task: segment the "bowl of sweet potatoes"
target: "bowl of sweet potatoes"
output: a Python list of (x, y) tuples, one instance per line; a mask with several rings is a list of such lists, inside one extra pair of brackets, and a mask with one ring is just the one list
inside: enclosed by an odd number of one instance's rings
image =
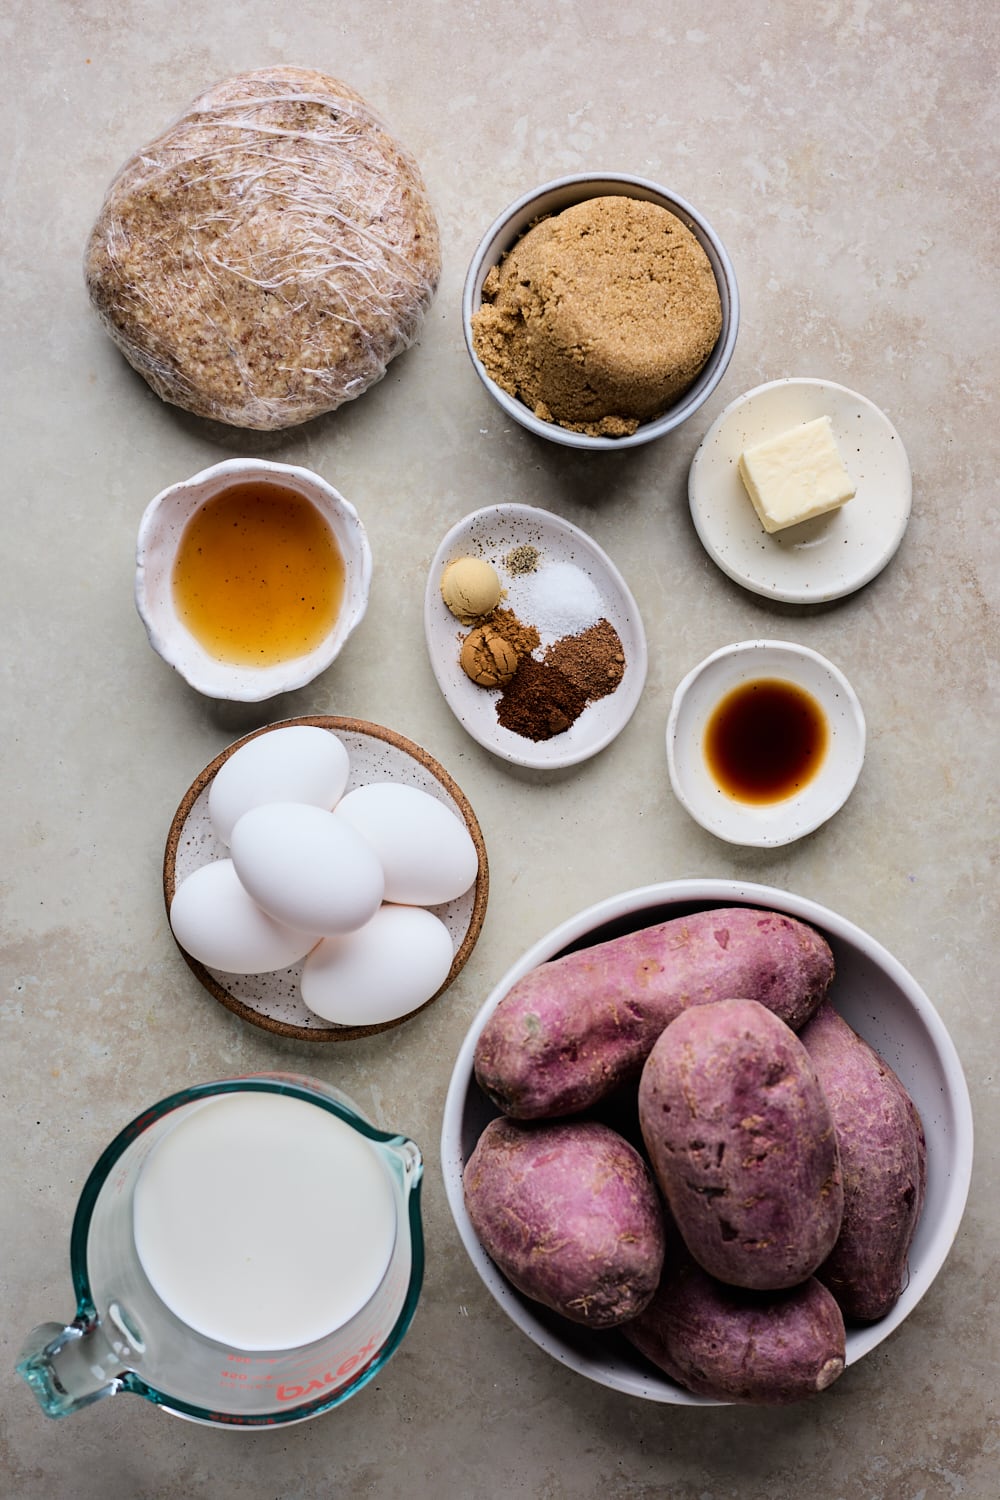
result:
[(932, 1002), (902, 965), (868, 934), (827, 908), (776, 888), (725, 880), (681, 880), (628, 891), (577, 914), (540, 940), (505, 974), (478, 1012), (456, 1060), (443, 1114), (442, 1171), (454, 1221), (475, 1269), (502, 1309), (541, 1350), (591, 1380), (634, 1396), (669, 1404), (785, 1404), (816, 1397), (899, 1326), (926, 1293), (947, 1258), (964, 1211), (971, 1176), (973, 1132), (968, 1090), (957, 1052)]

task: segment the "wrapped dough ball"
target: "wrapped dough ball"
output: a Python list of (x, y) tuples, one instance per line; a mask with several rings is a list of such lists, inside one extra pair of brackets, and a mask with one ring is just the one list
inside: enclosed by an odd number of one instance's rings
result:
[(111, 185), (91, 235), (84, 265), (89, 294), (106, 328), (126, 358), (161, 398), (196, 414), (238, 427), (268, 430), (299, 424), (355, 398), (383, 376), (390, 361), (413, 342), (441, 274), (438, 229), (418, 168), (360, 96), (339, 81), (310, 70), (278, 66), (237, 76), (207, 91), (164, 133), (130, 158)]

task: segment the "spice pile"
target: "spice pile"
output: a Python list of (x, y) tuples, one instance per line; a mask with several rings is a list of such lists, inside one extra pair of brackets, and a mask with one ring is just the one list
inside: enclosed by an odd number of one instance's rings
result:
[[(586, 572), (570, 562), (546, 562), (536, 547), (522, 544), (504, 557), (504, 567), (516, 582), (517, 610), (499, 601), (483, 613), (460, 643), (459, 663), (469, 678), (485, 689), (500, 689), (495, 705), (499, 724), (508, 730), (538, 743), (567, 731), (589, 705), (614, 692), (624, 676), (626, 661), (621, 638), (604, 614), (601, 596)], [(450, 600), (448, 584), (463, 565), (475, 563), (478, 569), (493, 567), (480, 559), (460, 559), (450, 564), (442, 578), (442, 598), (462, 624), (474, 624), (465, 596), (461, 615)], [(493, 568), (497, 588), (483, 591), (483, 600), (508, 596)]]

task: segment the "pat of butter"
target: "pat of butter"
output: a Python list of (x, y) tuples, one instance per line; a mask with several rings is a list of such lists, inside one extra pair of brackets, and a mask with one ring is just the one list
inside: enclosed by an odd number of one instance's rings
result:
[(856, 491), (835, 442), (829, 417), (824, 416), (794, 428), (744, 451), (739, 460), (739, 472), (762, 525), (769, 534), (837, 509), (852, 498)]

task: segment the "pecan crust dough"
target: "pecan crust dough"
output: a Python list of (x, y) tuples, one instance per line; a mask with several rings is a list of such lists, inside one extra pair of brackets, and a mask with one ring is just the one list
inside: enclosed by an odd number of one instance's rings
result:
[(85, 277), (93, 304), (118, 348), (161, 398), (196, 414), (241, 428), (279, 429), (303, 422), (356, 397), (384, 375), (388, 362), (413, 342), (440, 278), (438, 227), (418, 168), (361, 96), (339, 81), (309, 69), (275, 67), (236, 76), (203, 93), (167, 130), (128, 160), (110, 187), (86, 248)]

